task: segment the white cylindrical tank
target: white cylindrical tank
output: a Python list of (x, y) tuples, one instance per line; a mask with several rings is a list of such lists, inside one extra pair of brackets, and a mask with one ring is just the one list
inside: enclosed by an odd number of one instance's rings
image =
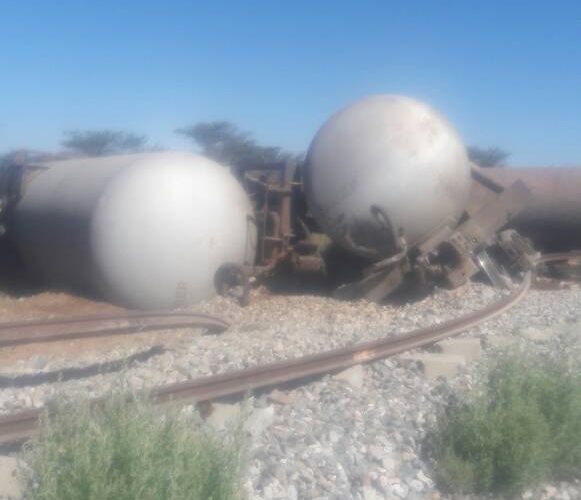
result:
[(98, 294), (109, 300), (127, 307), (141, 309), (166, 309), (189, 304), (210, 298), (216, 294), (215, 281), (216, 270), (223, 264), (253, 265), (256, 245), (256, 231), (251, 203), (241, 186), (226, 168), (207, 158), (187, 153), (161, 152), (154, 153), (68, 160), (41, 164), (31, 177), (15, 210), (12, 225), (13, 236), (27, 264), (55, 283), (78, 287)]
[(426, 104), (407, 97), (391, 95), (380, 95), (360, 100), (336, 113), (320, 129), (310, 145), (305, 168), (305, 188), (307, 200), (315, 218), (329, 236), (344, 246), (363, 255), (388, 256), (395, 251), (393, 240), (378, 219), (377, 207), (387, 216), (395, 232), (402, 232), (409, 246), (419, 243), (430, 233), (448, 222), (454, 225), (461, 215), (466, 204), (470, 185), (469, 166), (465, 148), (458, 134), (446, 119)]

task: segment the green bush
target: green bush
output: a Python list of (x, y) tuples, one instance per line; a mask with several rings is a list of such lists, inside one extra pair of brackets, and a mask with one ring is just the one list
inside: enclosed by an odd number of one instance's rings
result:
[(532, 484), (548, 479), (563, 480), (581, 477), (581, 376), (568, 368), (565, 363), (544, 360), (538, 357), (512, 355), (502, 358), (488, 373), (480, 395), (463, 404), (457, 404), (442, 417), (432, 438), (432, 447), (436, 458), (435, 477), (442, 489), (458, 493), (487, 492), (513, 494)]
[(27, 467), (23, 471), (28, 490), (26, 497), (32, 500), (225, 500), (240, 498), (240, 485), (243, 447), (240, 429), (235, 429), (227, 436), (221, 436), (201, 426), (198, 420), (173, 411), (161, 412), (153, 407), (147, 399), (140, 397), (128, 404), (128, 398), (120, 392), (114, 394), (101, 405), (92, 407), (88, 402), (73, 404), (60, 403), (50, 417), (45, 416), (43, 430), (39, 437), (28, 445), (23, 456)]

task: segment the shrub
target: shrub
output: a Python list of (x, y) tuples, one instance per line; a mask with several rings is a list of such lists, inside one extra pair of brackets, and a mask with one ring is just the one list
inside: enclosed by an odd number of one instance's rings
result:
[(480, 395), (463, 404), (457, 404), (442, 417), (432, 438), (432, 448), (436, 459), (435, 476), (441, 488), (452, 492), (467, 493), (499, 492), (509, 494), (517, 493), (526, 486), (547, 479), (566, 480), (581, 476), (581, 375), (567, 369), (566, 364), (533, 356), (504, 356), (489, 372)]
[(199, 421), (176, 411), (160, 411), (154, 408), (146, 398), (138, 397), (129, 404), (127, 397), (119, 392), (112, 395), (99, 406), (90, 405), (87, 401), (80, 403), (58, 403), (55, 413), (44, 417), (43, 433), (26, 447), (24, 457), (27, 468), (23, 470), (28, 490), (26, 497), (32, 500), (226, 500), (239, 498), (243, 447), (239, 428), (227, 436), (221, 436), (201, 426)]

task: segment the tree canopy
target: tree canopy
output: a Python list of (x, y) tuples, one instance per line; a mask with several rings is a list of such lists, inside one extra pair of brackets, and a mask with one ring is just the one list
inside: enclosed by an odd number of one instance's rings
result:
[(221, 163), (240, 168), (256, 168), (267, 164), (296, 159), (300, 157), (284, 151), (280, 147), (263, 146), (256, 143), (247, 132), (240, 131), (236, 125), (226, 121), (216, 121), (214, 122), (202, 122), (183, 128), (177, 129), (175, 132), (194, 141), (200, 148), (203, 154)]
[(511, 155), (510, 153), (498, 147), (481, 148), (476, 146), (470, 146), (468, 149), (468, 155), (470, 160), (482, 168), (499, 167), (504, 166), (504, 160)]
[(64, 133), (65, 138), (61, 143), (63, 146), (86, 156), (102, 156), (114, 154), (131, 153), (143, 151), (145, 149), (147, 142), (146, 136), (127, 132), (105, 129), (103, 130), (68, 131)]

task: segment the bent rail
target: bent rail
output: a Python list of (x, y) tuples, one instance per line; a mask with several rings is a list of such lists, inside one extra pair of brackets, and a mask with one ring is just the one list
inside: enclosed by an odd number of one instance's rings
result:
[[(23, 345), (27, 344), (99, 337), (113, 335), (129, 334), (147, 331), (184, 328), (205, 328), (214, 333), (219, 333), (224, 331), (231, 325), (220, 318), (200, 313), (184, 312), (123, 312), (125, 313), (83, 316), (16, 322), (0, 323), (0, 347)], [(93, 329), (86, 329), (64, 332), (59, 329), (64, 326), (79, 324), (94, 324), (98, 325), (105, 323), (118, 323), (107, 328)]]

